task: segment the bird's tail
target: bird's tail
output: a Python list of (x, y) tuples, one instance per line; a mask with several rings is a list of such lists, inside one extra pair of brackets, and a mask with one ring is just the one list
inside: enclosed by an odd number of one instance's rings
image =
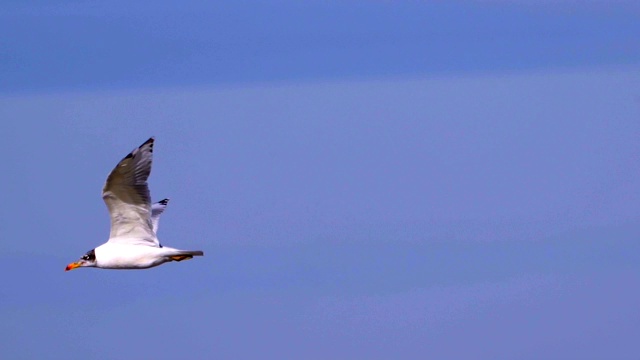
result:
[(179, 250), (173, 255), (169, 256), (170, 259), (174, 261), (181, 261), (191, 259), (195, 256), (202, 256), (204, 255), (203, 251), (195, 251)]

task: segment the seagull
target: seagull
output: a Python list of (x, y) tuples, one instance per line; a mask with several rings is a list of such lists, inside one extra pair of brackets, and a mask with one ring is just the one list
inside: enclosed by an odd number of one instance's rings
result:
[(102, 197), (107, 206), (111, 221), (110, 237), (107, 242), (89, 251), (77, 261), (69, 264), (64, 270), (67, 271), (82, 267), (94, 267), (104, 269), (145, 269), (157, 266), (167, 262), (191, 259), (195, 256), (204, 256), (203, 251), (180, 250), (161, 245), (156, 235), (160, 216), (166, 208), (169, 199), (164, 199), (152, 205), (147, 180), (151, 171), (154, 138), (152, 137), (122, 159), (109, 175), (103, 188)]

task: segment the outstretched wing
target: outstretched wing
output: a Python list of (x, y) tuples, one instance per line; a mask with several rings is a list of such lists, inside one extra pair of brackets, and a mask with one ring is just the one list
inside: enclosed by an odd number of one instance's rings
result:
[(154, 246), (160, 246), (151, 225), (151, 209), (150, 194), (147, 182), (151, 169), (154, 138), (152, 137), (121, 160), (109, 175), (103, 189), (102, 195), (110, 213), (111, 221), (110, 242)]
[(152, 203), (151, 210), (151, 217), (152, 229), (154, 233), (157, 233), (159, 220), (160, 215), (163, 213), (166, 208), (169, 201), (169, 199), (164, 199), (160, 201), (153, 204)]

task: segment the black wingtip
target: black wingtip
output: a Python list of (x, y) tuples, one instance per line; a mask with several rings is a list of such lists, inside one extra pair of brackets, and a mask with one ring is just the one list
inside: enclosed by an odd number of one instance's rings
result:
[(149, 145), (149, 148), (150, 152), (153, 152), (153, 146), (155, 138), (152, 136), (146, 141), (142, 144), (136, 149), (135, 149), (123, 158), (123, 160), (128, 159), (133, 157), (135, 152), (140, 149), (146, 145)]
[(157, 202), (163, 205), (167, 205), (167, 203), (168, 203), (170, 199), (168, 198), (166, 198)]
[(146, 145), (154, 146), (153, 145), (153, 144), (155, 140), (155, 139), (153, 136), (151, 137), (141, 145), (139, 146), (142, 147)]
[(139, 149), (147, 145), (149, 146), (149, 151), (152, 152), (153, 152), (153, 147), (155, 138), (153, 136), (151, 137), (141, 145), (140, 144)]

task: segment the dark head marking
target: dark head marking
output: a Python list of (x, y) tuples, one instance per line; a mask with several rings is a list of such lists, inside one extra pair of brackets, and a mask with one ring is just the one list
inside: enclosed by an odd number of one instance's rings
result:
[(93, 249), (89, 251), (84, 255), (83, 255), (81, 259), (87, 261), (95, 261), (96, 257), (95, 256), (95, 249)]

